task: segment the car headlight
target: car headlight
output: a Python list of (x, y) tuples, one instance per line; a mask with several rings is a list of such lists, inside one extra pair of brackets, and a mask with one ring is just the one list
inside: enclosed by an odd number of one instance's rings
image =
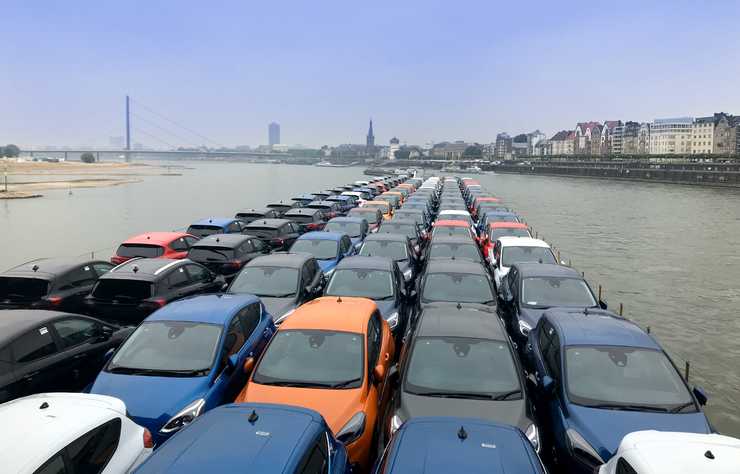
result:
[(566, 432), (571, 449), (574, 455), (579, 461), (592, 467), (599, 466), (605, 462), (595, 449), (575, 430), (569, 428)]
[(187, 406), (173, 417), (160, 429), (160, 433), (167, 434), (179, 430), (190, 423), (201, 414), (205, 404), (205, 399), (198, 399)]
[(295, 311), (295, 308), (292, 309), (285, 313), (276, 320), (273, 322), (277, 325), (281, 324), (283, 321)]
[(535, 451), (539, 453), (540, 449), (540, 439), (538, 429), (535, 424), (530, 424), (525, 433), (526, 436), (532, 445), (534, 447)]
[(532, 328), (530, 324), (520, 319), (518, 321), (519, 330), (522, 335), (526, 337), (528, 335)]
[(399, 319), (399, 315), (398, 311), (394, 311), (386, 320), (391, 329), (393, 329), (398, 325)]
[(411, 279), (413, 274), (413, 270), (410, 268), (403, 272), (403, 275), (405, 279), (407, 281)]
[(403, 420), (397, 415), (393, 415), (391, 419), (390, 426), (391, 435), (395, 433), (401, 426), (403, 424)]
[(364, 431), (366, 422), (366, 417), (364, 412), (358, 412), (351, 418), (337, 434), (337, 439), (346, 445), (351, 443), (360, 438)]

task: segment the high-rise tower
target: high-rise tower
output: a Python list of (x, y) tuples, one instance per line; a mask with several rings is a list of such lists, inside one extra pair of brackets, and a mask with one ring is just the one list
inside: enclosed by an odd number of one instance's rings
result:
[(373, 129), (373, 124), (372, 119), (370, 119), (369, 126), (369, 128), (366, 140), (366, 148), (368, 152), (370, 152), (374, 150), (375, 144), (375, 139)]

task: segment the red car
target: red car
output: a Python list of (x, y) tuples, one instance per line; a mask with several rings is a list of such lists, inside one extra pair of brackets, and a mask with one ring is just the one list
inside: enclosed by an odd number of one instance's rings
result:
[(500, 198), (484, 196), (480, 196), (475, 198), (472, 203), (470, 210), (471, 214), (476, 218), (476, 211), (479, 203), (484, 202), (493, 202), (497, 203), (501, 202)]
[(130, 238), (122, 243), (118, 248), (115, 255), (111, 256), (111, 262), (117, 265), (135, 257), (158, 258), (181, 259), (186, 258), (190, 247), (199, 240), (194, 236), (190, 234), (182, 232), (153, 232), (135, 236)]
[(487, 259), (493, 247), (493, 243), (500, 237), (507, 236), (532, 237), (527, 224), (519, 222), (506, 222), (499, 221), (490, 223), (488, 231), (481, 246), (484, 255)]

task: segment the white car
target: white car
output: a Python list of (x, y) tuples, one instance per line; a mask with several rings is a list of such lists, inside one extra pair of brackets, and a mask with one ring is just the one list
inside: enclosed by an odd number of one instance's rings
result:
[(670, 432), (662, 432), (650, 430), (630, 433), (624, 437), (617, 452), (610, 461), (600, 467), (599, 474), (619, 474), (623, 473), (646, 474), (737, 474), (740, 470), (740, 440), (716, 434), (701, 434)]
[(505, 236), (496, 240), (491, 251), (488, 256), (489, 262), (493, 269), (494, 277), (494, 282), (497, 292), (500, 285), (502, 278), (508, 274), (511, 265), (517, 263), (538, 263), (558, 264), (557, 260), (549, 245), (542, 240), (528, 237), (521, 237)]
[(2, 465), (0, 471), (17, 474), (33, 473), (46, 474), (51, 473), (90, 472), (111, 474), (131, 472), (152, 453), (153, 441), (148, 430), (136, 424), (126, 416), (126, 407), (123, 401), (113, 397), (79, 393), (47, 393), (24, 397), (0, 405), (0, 444), (3, 448)]
[(437, 219), (440, 220), (459, 220), (467, 222), (471, 225), (471, 229), (475, 235), (476, 233), (476, 229), (471, 216), (468, 211), (460, 210), (443, 210), (439, 212)]
[(354, 184), (356, 186), (367, 186), (369, 183), (369, 181), (361, 180), (359, 181), (355, 181)]
[(346, 196), (352, 196), (356, 198), (356, 201), (358, 205), (358, 207), (362, 207), (366, 201), (362, 198), (362, 194), (359, 192), (350, 191), (346, 191), (341, 193), (341, 195)]

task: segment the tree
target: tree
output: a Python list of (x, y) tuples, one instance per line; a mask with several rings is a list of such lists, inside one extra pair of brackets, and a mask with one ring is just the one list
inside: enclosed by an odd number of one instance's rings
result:
[(4, 147), (2, 151), (2, 155), (6, 157), (12, 157), (10, 158), (18, 157), (20, 153), (20, 151), (19, 147), (13, 144), (8, 144), (8, 145)]
[(82, 154), (80, 158), (82, 162), (87, 163), (94, 163), (95, 161), (95, 157), (92, 153), (88, 152), (86, 152)]
[(482, 156), (482, 149), (478, 146), (472, 146), (472, 145), (467, 147), (463, 153), (464, 158), (465, 157), (472, 158), (481, 158)]
[(410, 156), (410, 151), (406, 149), (399, 149), (394, 152), (394, 155), (395, 159), (400, 160), (408, 160)]

